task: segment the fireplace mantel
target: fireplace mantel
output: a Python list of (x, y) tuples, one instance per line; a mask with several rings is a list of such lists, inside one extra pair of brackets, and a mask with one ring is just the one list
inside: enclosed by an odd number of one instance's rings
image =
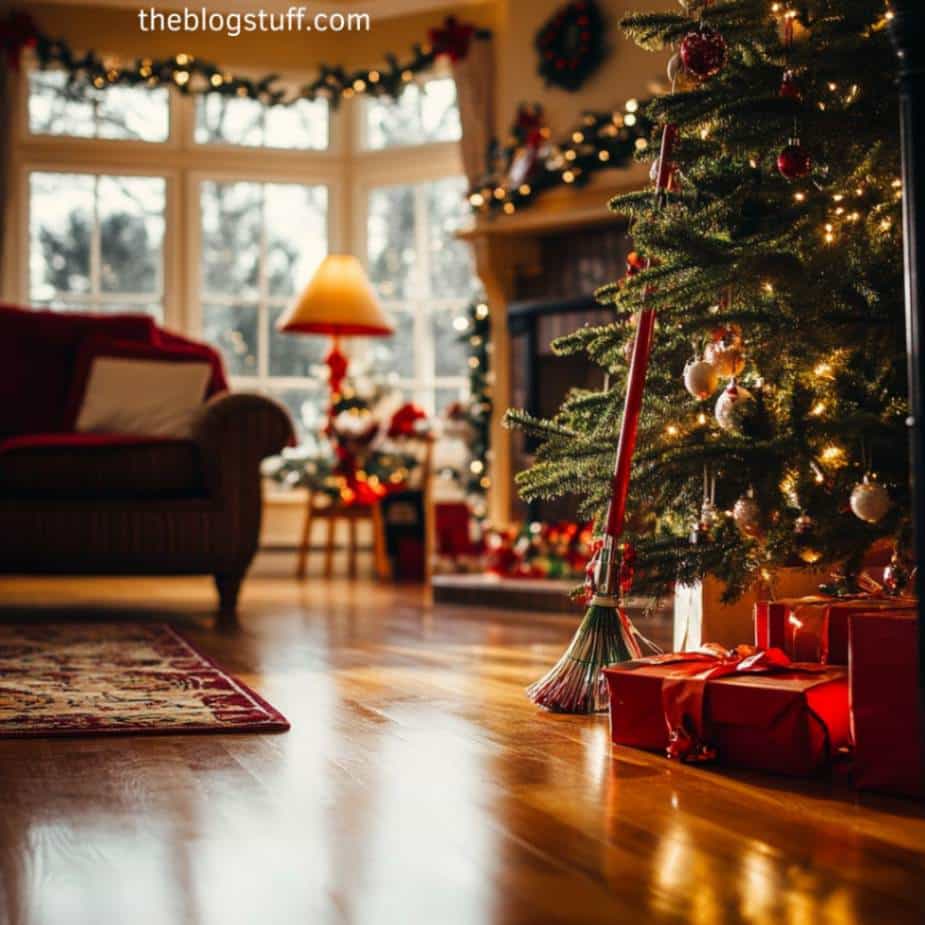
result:
[(600, 227), (604, 229), (625, 224), (626, 218), (608, 211), (607, 203), (614, 196), (648, 186), (648, 164), (635, 163), (629, 167), (596, 173), (582, 188), (562, 187), (543, 193), (530, 207), (512, 215), (479, 216), (471, 226), (460, 231), (457, 235), (472, 244), (478, 274), (484, 286), (492, 317), (492, 358), (491, 379), (494, 399), (492, 411), (489, 504), (489, 519), (494, 526), (505, 527), (511, 521), (513, 478), (510, 434), (502, 424), (511, 394), (510, 343), (508, 328), (508, 305), (516, 298), (515, 285), (519, 276), (533, 274), (541, 269), (541, 242), (543, 238)]

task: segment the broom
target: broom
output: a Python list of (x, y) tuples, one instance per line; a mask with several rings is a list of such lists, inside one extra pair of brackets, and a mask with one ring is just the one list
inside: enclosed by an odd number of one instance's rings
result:
[[(632, 623), (622, 606), (622, 599), (631, 584), (634, 553), (629, 545), (619, 543), (624, 529), (628, 488), (655, 320), (654, 309), (642, 308), (638, 315), (611, 491), (594, 578), (594, 592), (583, 620), (565, 653), (550, 671), (527, 689), (527, 695), (534, 702), (553, 711), (583, 714), (607, 710), (608, 695), (602, 668), (611, 664), (641, 657), (640, 641), (646, 642)], [(658, 205), (669, 186), (672, 169), (670, 159), (676, 137), (676, 127), (666, 124), (662, 137), (655, 191)]]

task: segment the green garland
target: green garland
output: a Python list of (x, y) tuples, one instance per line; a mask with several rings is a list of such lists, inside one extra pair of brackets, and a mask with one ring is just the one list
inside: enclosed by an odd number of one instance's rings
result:
[(183, 94), (215, 94), (256, 100), (267, 106), (290, 105), (301, 100), (327, 99), (335, 109), (342, 100), (361, 94), (395, 99), (416, 76), (431, 69), (439, 56), (448, 55), (455, 60), (466, 56), (469, 38), (486, 39), (492, 35), (489, 31), (463, 25), (449, 17), (442, 29), (431, 30), (430, 44), (413, 44), (410, 57), (401, 62), (395, 54), (385, 55), (386, 65), (380, 68), (365, 68), (349, 71), (339, 66), (321, 65), (318, 77), (294, 92), (280, 85), (280, 75), (274, 73), (254, 80), (182, 52), (167, 58), (137, 58), (126, 65), (92, 51), (76, 53), (65, 39), (52, 39), (40, 31), (28, 15), (20, 12), (0, 22), (0, 39), (8, 32), (10, 37), (0, 43), (12, 61), (17, 62), (22, 48), (32, 47), (41, 68), (59, 67), (69, 75), (69, 91), (77, 97), (88, 88), (103, 89), (110, 86), (174, 86)]
[[(530, 176), (518, 185), (510, 184), (501, 176), (502, 170), (491, 171), (482, 182), (469, 190), (468, 199), (473, 212), (478, 215), (512, 214), (532, 204), (544, 191), (561, 186), (584, 186), (597, 171), (625, 167), (634, 160), (636, 153), (649, 148), (652, 123), (639, 113), (643, 104), (631, 99), (623, 111), (584, 113), (581, 124), (569, 133), (568, 138), (550, 146), (548, 153), (541, 157)], [(518, 143), (516, 125), (500, 159), (509, 167)]]

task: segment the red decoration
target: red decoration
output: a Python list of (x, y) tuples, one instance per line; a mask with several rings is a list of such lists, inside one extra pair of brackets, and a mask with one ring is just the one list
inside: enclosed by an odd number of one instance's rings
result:
[(339, 338), (333, 337), (331, 349), (324, 360), (329, 370), (329, 389), (333, 400), (333, 396), (339, 393), (348, 368), (348, 358), (340, 349)]
[(453, 62), (461, 61), (467, 57), (472, 38), (476, 31), (475, 26), (467, 23), (462, 23), (453, 16), (448, 16), (444, 22), (442, 28), (433, 28), (429, 30), (428, 37), (436, 56), (448, 55)]
[(539, 73), (545, 80), (547, 85), (553, 84), (569, 91), (576, 91), (605, 58), (607, 51), (605, 38), (606, 22), (594, 0), (574, 0), (556, 12), (540, 29), (535, 37), (534, 44), (539, 56)]
[(798, 102), (802, 100), (802, 92), (796, 80), (792, 71), (788, 70), (784, 72), (779, 91), (779, 96)]
[(395, 412), (389, 424), (388, 437), (409, 437), (417, 435), (421, 432), (418, 422), (427, 420), (427, 413), (414, 403), (406, 403)]
[(878, 614), (853, 614), (850, 619), (851, 719), (855, 750), (854, 759), (854, 776), (857, 787), (917, 797), (925, 797), (925, 762), (922, 757), (921, 744), (925, 732), (920, 714), (917, 663), (917, 626), (914, 612), (897, 613), (884, 611)]
[(793, 180), (805, 177), (809, 174), (812, 166), (812, 160), (810, 154), (802, 147), (798, 141), (793, 141), (780, 153), (777, 159), (778, 170), (787, 180)]
[(680, 57), (686, 72), (698, 79), (703, 80), (713, 77), (721, 71), (726, 62), (727, 46), (724, 38), (718, 32), (705, 28), (689, 33), (680, 42)]
[(32, 17), (28, 14), (21, 11), (12, 11), (0, 24), (0, 51), (4, 56), (11, 70), (19, 71), (21, 62), (21, 56), (24, 49), (35, 47), (38, 37), (38, 30)]
[(697, 650), (645, 658), (628, 665), (617, 665), (603, 670), (610, 690), (612, 740), (617, 744), (664, 752), (676, 760), (707, 761), (717, 755), (724, 765), (802, 776), (823, 768), (850, 740), (847, 669), (841, 667), (792, 663), (781, 650), (760, 651), (746, 645), (730, 651), (709, 644)]

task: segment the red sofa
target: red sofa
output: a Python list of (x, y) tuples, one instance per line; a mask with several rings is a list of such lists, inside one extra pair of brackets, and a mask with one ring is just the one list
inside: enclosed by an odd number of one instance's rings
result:
[[(229, 392), (219, 355), (212, 348), (169, 333), (143, 315), (97, 315), (33, 310), (0, 304), (0, 573), (63, 574), (213, 574), (223, 617), (234, 618), (239, 588), (257, 547), (261, 515), (260, 461), (292, 441), (292, 423), (286, 410), (275, 401), (259, 395)], [(113, 342), (148, 356), (169, 359), (195, 358), (212, 366), (205, 399), (196, 417), (191, 439), (75, 432), (75, 380), (86, 371), (87, 344)]]

